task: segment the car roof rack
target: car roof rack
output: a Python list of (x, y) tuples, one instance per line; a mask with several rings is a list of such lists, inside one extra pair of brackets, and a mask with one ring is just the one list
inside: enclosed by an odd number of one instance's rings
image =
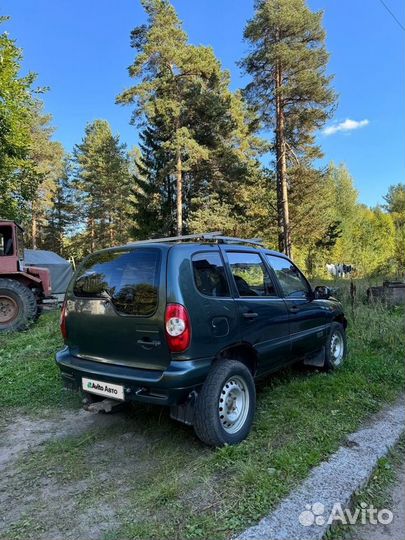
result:
[(191, 241), (212, 242), (224, 244), (238, 244), (243, 243), (263, 247), (263, 242), (259, 239), (245, 239), (234, 237), (224, 236), (222, 232), (215, 232), (204, 233), (188, 235), (183, 235), (171, 237), (156, 238), (133, 242), (129, 244), (144, 244), (155, 243), (174, 242)]

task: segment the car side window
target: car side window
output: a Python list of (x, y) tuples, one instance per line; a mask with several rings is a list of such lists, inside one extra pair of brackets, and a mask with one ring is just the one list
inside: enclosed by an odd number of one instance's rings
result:
[(278, 279), (283, 292), (286, 297), (295, 298), (305, 298), (309, 292), (309, 287), (307, 282), (297, 267), (288, 260), (282, 257), (270, 255), (266, 255), (267, 260), (273, 269)]
[(197, 288), (203, 295), (218, 297), (229, 297), (230, 293), (228, 283), (226, 278), (225, 271), (221, 257), (218, 252), (205, 252), (195, 254), (192, 258), (192, 263), (195, 282)]
[(231, 271), (240, 296), (244, 297), (249, 296), (277, 296), (276, 290), (269, 274), (259, 254), (258, 253), (238, 252), (228, 252), (227, 255)]

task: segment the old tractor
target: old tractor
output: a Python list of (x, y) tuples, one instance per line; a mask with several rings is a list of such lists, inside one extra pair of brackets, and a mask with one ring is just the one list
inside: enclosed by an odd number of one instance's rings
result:
[(37, 267), (24, 267), (24, 258), (23, 229), (13, 221), (0, 219), (0, 332), (5, 332), (23, 330), (36, 318), (43, 300), (51, 297), (51, 282), (49, 269)]

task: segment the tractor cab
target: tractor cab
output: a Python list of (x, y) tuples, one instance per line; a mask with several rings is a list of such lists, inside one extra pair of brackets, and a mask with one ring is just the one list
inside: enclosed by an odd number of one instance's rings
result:
[(14, 272), (23, 271), (24, 250), (23, 229), (16, 223), (12, 221), (0, 221), (0, 266), (2, 272), (9, 271)]
[(8, 224), (0, 226), (0, 256), (9, 256), (14, 254), (13, 228)]

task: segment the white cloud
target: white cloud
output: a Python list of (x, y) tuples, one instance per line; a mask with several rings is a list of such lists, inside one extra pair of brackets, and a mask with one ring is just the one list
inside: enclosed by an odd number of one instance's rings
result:
[(354, 130), (368, 125), (370, 120), (366, 119), (358, 121), (350, 119), (347, 119), (339, 123), (325, 128), (322, 132), (326, 135), (332, 135), (338, 132), (346, 132)]

